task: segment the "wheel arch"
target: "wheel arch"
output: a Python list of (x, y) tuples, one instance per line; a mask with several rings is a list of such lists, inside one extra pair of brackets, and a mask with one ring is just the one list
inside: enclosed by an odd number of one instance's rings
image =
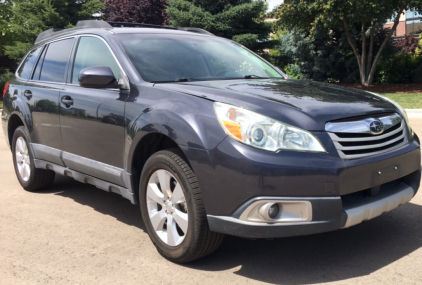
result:
[(7, 137), (8, 135), (8, 140), (10, 148), (12, 147), (12, 141), (15, 130), (20, 126), (24, 126), (27, 130), (27, 127), (25, 123), (25, 121), (22, 116), (21, 113), (17, 112), (13, 112), (10, 116), (8, 120), (7, 130), (8, 132)]
[(139, 194), (138, 192), (140, 180), (140, 176), (142, 172), (144, 166), (147, 160), (155, 153), (162, 150), (175, 149), (177, 150), (179, 155), (181, 155), (188, 165), (190, 165), (189, 161), (183, 151), (175, 141), (169, 137), (163, 134), (158, 132), (150, 133), (142, 137), (136, 145), (133, 150), (130, 161), (128, 161), (128, 170), (132, 173), (133, 190), (136, 198), (135, 199), (136, 203), (139, 203)]

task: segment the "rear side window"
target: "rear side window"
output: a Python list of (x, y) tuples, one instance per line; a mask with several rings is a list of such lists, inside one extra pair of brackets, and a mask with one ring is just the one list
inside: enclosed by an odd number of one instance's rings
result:
[(32, 80), (39, 80), (41, 68), (43, 63), (44, 57), (47, 49), (44, 49), (40, 57), (39, 56), (38, 62), (36, 66), (35, 70), (32, 77)]
[(120, 69), (117, 63), (108, 47), (101, 39), (94, 37), (81, 37), (76, 54), (74, 65), (72, 73), (72, 83), (78, 84), (78, 80), (79, 72), (83, 69), (89, 67), (104, 67), (102, 66), (110, 67), (113, 72), (115, 77), (118, 78), (120, 77)]
[(21, 66), (21, 67), (18, 72), (19, 77), (23, 78), (24, 79), (29, 79), (34, 66), (39, 54), (42, 49), (42, 47), (38, 47), (38, 48), (31, 51), (25, 59)]
[(41, 81), (46, 81), (57, 82), (61, 83), (65, 82), (65, 76), (66, 68), (74, 39), (72, 38), (50, 43), (47, 49), (41, 69), (40, 78)]

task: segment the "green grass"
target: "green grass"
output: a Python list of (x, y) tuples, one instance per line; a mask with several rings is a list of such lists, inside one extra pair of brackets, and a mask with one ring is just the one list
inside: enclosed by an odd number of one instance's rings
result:
[(4, 108), (3, 107), (3, 101), (0, 101), (0, 109)]
[(422, 109), (422, 93), (413, 93), (405, 94), (387, 93), (381, 94), (395, 101), (405, 108), (406, 109)]

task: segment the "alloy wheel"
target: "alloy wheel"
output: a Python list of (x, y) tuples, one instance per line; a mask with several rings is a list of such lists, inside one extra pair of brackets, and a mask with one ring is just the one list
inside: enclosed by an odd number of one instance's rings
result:
[(177, 246), (181, 244), (185, 238), (188, 230), (188, 212), (186, 200), (182, 187), (178, 180), (169, 172), (163, 169), (158, 169), (150, 177), (147, 185), (147, 189), (146, 193), (147, 197), (147, 205), (149, 217), (152, 226), (158, 236), (163, 242), (169, 246)]
[(27, 182), (29, 180), (31, 172), (30, 163), (30, 159), (27, 145), (23, 137), (19, 137), (16, 141), (16, 146), (15, 150), (16, 162), (19, 174), (23, 181)]

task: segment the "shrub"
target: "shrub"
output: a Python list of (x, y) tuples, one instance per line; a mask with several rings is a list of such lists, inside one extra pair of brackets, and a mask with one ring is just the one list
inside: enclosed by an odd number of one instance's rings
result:
[(375, 78), (375, 82), (380, 83), (409, 83), (413, 82), (415, 70), (422, 64), (422, 56), (418, 54), (414, 55), (409, 53), (403, 52), (399, 53), (394, 55), (382, 56), (379, 62)]
[(419, 36), (419, 46), (420, 47), (416, 48), (416, 54), (421, 55), (422, 55), (422, 31), (421, 34)]

